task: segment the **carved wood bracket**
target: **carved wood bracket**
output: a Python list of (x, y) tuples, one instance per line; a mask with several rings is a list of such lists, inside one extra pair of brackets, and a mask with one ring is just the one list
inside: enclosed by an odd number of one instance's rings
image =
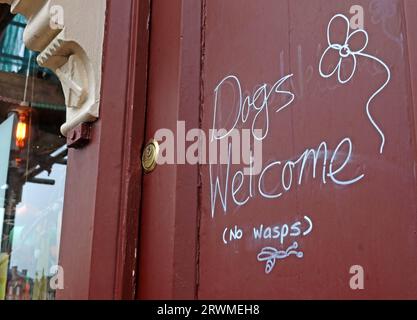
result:
[(30, 49), (39, 53), (37, 60), (39, 65), (51, 69), (60, 79), (65, 97), (67, 112), (66, 123), (62, 125), (61, 130), (64, 135), (81, 123), (95, 121), (99, 116), (100, 89), (101, 83), (102, 51), (104, 34), (105, 20), (106, 0), (0, 0), (0, 3), (8, 3), (11, 7), (11, 12), (15, 14), (19, 13), (25, 16), (27, 20), (27, 25), (24, 32), (24, 44)]

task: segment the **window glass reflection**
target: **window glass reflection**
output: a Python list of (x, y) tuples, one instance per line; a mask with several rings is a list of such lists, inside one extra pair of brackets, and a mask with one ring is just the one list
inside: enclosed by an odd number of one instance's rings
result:
[(65, 120), (65, 112), (64, 99), (59, 82), (50, 71), (40, 68), (36, 63), (36, 54), (25, 49), (22, 38), (25, 21), (22, 16), (11, 16), (7, 13), (10, 8), (6, 6), (0, 6), (0, 236), (0, 299), (17, 300), (49, 300), (55, 298), (55, 292), (50, 284), (55, 274), (58, 261), (66, 169), (67, 158), (66, 139), (60, 135), (59, 127)]

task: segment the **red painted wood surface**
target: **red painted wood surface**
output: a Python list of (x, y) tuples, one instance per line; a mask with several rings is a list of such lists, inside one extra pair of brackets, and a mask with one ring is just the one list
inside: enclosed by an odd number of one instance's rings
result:
[[(139, 260), (138, 299), (192, 299), (196, 297), (197, 265), (197, 246), (198, 166), (170, 166), (161, 166), (143, 179), (143, 198), (141, 212)], [(148, 98), (146, 121), (146, 135), (150, 140), (159, 128), (168, 128), (176, 132), (177, 120), (185, 121), (187, 128), (199, 128), (200, 48), (200, 19), (201, 9), (199, 1), (187, 0), (175, 0), (169, 1), (158, 0), (152, 1), (150, 35)]]
[(60, 263), (64, 269), (65, 290), (58, 291), (58, 299), (132, 299), (135, 295), (139, 213), (142, 172), (140, 164), (141, 151), (144, 136), (147, 66), (147, 50), (149, 1), (122, 1), (108, 0), (104, 48), (102, 89), (100, 119), (92, 125), (92, 141), (81, 150), (70, 150), (67, 176), (60, 251)]
[[(206, 2), (205, 52), (202, 76), (204, 82), (203, 127), (206, 131), (212, 126), (214, 98), (214, 89), (222, 78), (230, 74), (238, 76), (246, 94), (253, 94), (260, 84), (272, 84), (284, 75), (293, 74), (291, 84), (283, 87), (296, 95), (294, 103), (280, 113), (270, 112), (270, 131), (263, 144), (263, 167), (275, 160), (296, 160), (307, 148), (317, 148), (324, 140), (332, 153), (343, 138), (349, 137), (353, 143), (352, 157), (340, 177), (346, 180), (365, 174), (360, 182), (347, 186), (337, 185), (328, 179), (325, 185), (321, 180), (323, 153), (320, 157), (316, 179), (312, 178), (312, 160), (308, 165), (301, 185), (294, 183), (291, 190), (278, 199), (263, 199), (257, 190), (247, 204), (239, 207), (233, 204), (230, 192), (230, 181), (239, 166), (231, 167), (227, 212), (223, 212), (218, 198), (214, 218), (211, 217), (210, 198), (210, 179), (207, 167), (202, 168), (202, 198), (200, 242), (200, 275), (199, 298), (416, 298), (417, 234), (415, 160), (416, 156), (413, 97), (410, 76), (409, 43), (415, 43), (415, 32), (410, 30), (414, 23), (412, 19), (405, 20), (405, 8), (414, 12), (407, 12), (409, 17), (415, 16), (415, 6), (404, 7), (404, 1), (329, 1), (323, 0), (275, 1), (223, 1), (211, 0)], [(338, 13), (351, 17), (348, 10), (359, 3), (365, 10), (365, 28), (369, 35), (369, 44), (364, 51), (386, 62), (393, 74), (390, 83), (372, 103), (371, 113), (385, 134), (386, 142), (383, 154), (379, 154), (381, 138), (366, 116), (365, 107), (367, 100), (386, 80), (387, 74), (381, 65), (364, 57), (359, 57), (356, 73), (350, 82), (343, 85), (337, 82), (336, 75), (326, 80), (320, 76), (318, 67), (321, 55), (327, 47), (326, 30), (331, 18)], [(282, 244), (275, 240), (253, 240), (253, 227), (289, 224), (302, 220), (306, 214), (314, 223), (313, 231), (306, 237), (287, 237)], [(280, 250), (288, 248), (295, 240), (299, 243), (298, 251), (304, 252), (301, 259), (292, 256), (278, 261), (270, 274), (264, 273), (265, 263), (256, 260), (263, 247), (271, 246)], [(365, 272), (365, 290), (353, 291), (349, 285), (349, 268), (354, 265), (361, 265)], [(232, 228), (236, 225), (244, 230), (246, 236), (227, 245), (222, 242), (224, 227)], [(237, 108), (225, 90), (218, 118), (228, 119)], [(282, 167), (270, 173), (265, 181), (266, 189), (272, 191), (280, 176)], [(248, 194), (248, 178), (246, 178), (240, 200)], [(335, 27), (332, 36), (343, 38), (342, 29)], [(294, 170), (294, 180), (298, 179), (300, 169), (298, 165)], [(226, 171), (223, 165), (222, 182), (226, 180)], [(279, 99), (274, 99), (270, 106), (279, 105)], [(278, 182), (278, 191), (284, 189)]]
[[(301, 185), (295, 184), (278, 199), (263, 199), (258, 190), (258, 177), (254, 177), (253, 195), (244, 206), (233, 204), (231, 189), (233, 175), (243, 165), (232, 165), (230, 170), (227, 209), (225, 213), (218, 197), (212, 218), (209, 166), (159, 166), (156, 171), (144, 178), (139, 254), (138, 298), (198, 298), (202, 299), (245, 298), (269, 299), (298, 298), (416, 298), (417, 234), (415, 161), (416, 157), (415, 102), (416, 52), (415, 3), (410, 0), (354, 0), (339, 1), (317, 0), (227, 0), (193, 1), (152, 1), (150, 60), (147, 119), (147, 137), (151, 138), (158, 128), (175, 128), (177, 120), (186, 120), (188, 128), (201, 127), (206, 133), (212, 127), (216, 86), (228, 75), (238, 76), (244, 95), (252, 94), (263, 84), (272, 85), (285, 75), (294, 74), (282, 88), (295, 94), (294, 102), (279, 113), (272, 112), (285, 101), (276, 94), (270, 101), (269, 132), (263, 143), (263, 168), (274, 161), (294, 161), (308, 149), (318, 148), (321, 142), (326, 142), (329, 150), (326, 169), (328, 174), (332, 153), (339, 151), (333, 166), (339, 168), (347, 154), (348, 148), (335, 149), (345, 137), (352, 141), (352, 155), (342, 172), (336, 176), (342, 181), (365, 175), (356, 183), (346, 186), (336, 185), (328, 175), (325, 184), (322, 180), (323, 153), (318, 161), (317, 176), (313, 180), (311, 160), (306, 167)], [(319, 73), (319, 60), (327, 46), (326, 31), (330, 20), (336, 13), (351, 17), (349, 11), (352, 5), (361, 5), (365, 10), (365, 29), (370, 37), (365, 52), (385, 62), (391, 72), (389, 84), (371, 103), (370, 112), (387, 140), (380, 155), (381, 137), (366, 114), (366, 103), (388, 77), (382, 64), (363, 56), (359, 57), (355, 75), (349, 83), (339, 84), (335, 76), (325, 79)], [(304, 237), (286, 237), (282, 244), (275, 239), (253, 240), (253, 227), (291, 225), (300, 220), (303, 232), (307, 225), (304, 215), (313, 221), (313, 231)], [(296, 241), (303, 258), (293, 256), (277, 261), (271, 273), (265, 274), (265, 261), (258, 261), (257, 256), (265, 246), (284, 251)], [(222, 91), (217, 119), (230, 127), (236, 115), (236, 85), (234, 94), (229, 87)], [(361, 265), (365, 272), (365, 290), (351, 290), (349, 269), (354, 265)], [(283, 190), (279, 183), (281, 168), (268, 174), (263, 186), (270, 192)], [(225, 228), (233, 230), (235, 226), (243, 229), (243, 239), (224, 244), (222, 237)], [(241, 200), (250, 194), (249, 178), (245, 177), (241, 192), (236, 195)], [(246, 124), (239, 125), (239, 129), (250, 128), (255, 115), (252, 111)], [(223, 191), (226, 178), (226, 165), (219, 174)], [(299, 166), (293, 170), (293, 180), (298, 182), (300, 171)], [(344, 38), (340, 26), (333, 31), (336, 37)], [(329, 68), (331, 63), (326, 60), (323, 67)], [(219, 175), (213, 166), (214, 178)]]

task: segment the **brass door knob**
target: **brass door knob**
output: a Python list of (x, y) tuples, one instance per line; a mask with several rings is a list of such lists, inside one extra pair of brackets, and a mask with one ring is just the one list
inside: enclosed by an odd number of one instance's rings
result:
[(142, 166), (146, 174), (152, 172), (155, 168), (157, 164), (157, 162), (159, 151), (159, 145), (157, 141), (153, 139), (152, 140), (148, 142), (143, 151), (142, 156)]

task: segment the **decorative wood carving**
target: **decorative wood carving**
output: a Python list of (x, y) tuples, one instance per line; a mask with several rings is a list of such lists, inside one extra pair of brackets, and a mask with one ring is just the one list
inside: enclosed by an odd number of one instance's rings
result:
[(65, 101), (67, 108), (67, 122), (61, 126), (61, 130), (64, 135), (81, 123), (95, 121), (99, 115), (100, 84), (101, 76), (102, 48), (104, 33), (106, 0), (88, 0), (88, 6), (85, 0), (0, 0), (0, 3), (10, 4), (12, 13), (19, 13), (25, 16), (28, 22), (24, 34), (25, 45), (31, 50), (39, 52), (37, 60), (39, 65), (51, 69), (60, 79), (65, 97)]

